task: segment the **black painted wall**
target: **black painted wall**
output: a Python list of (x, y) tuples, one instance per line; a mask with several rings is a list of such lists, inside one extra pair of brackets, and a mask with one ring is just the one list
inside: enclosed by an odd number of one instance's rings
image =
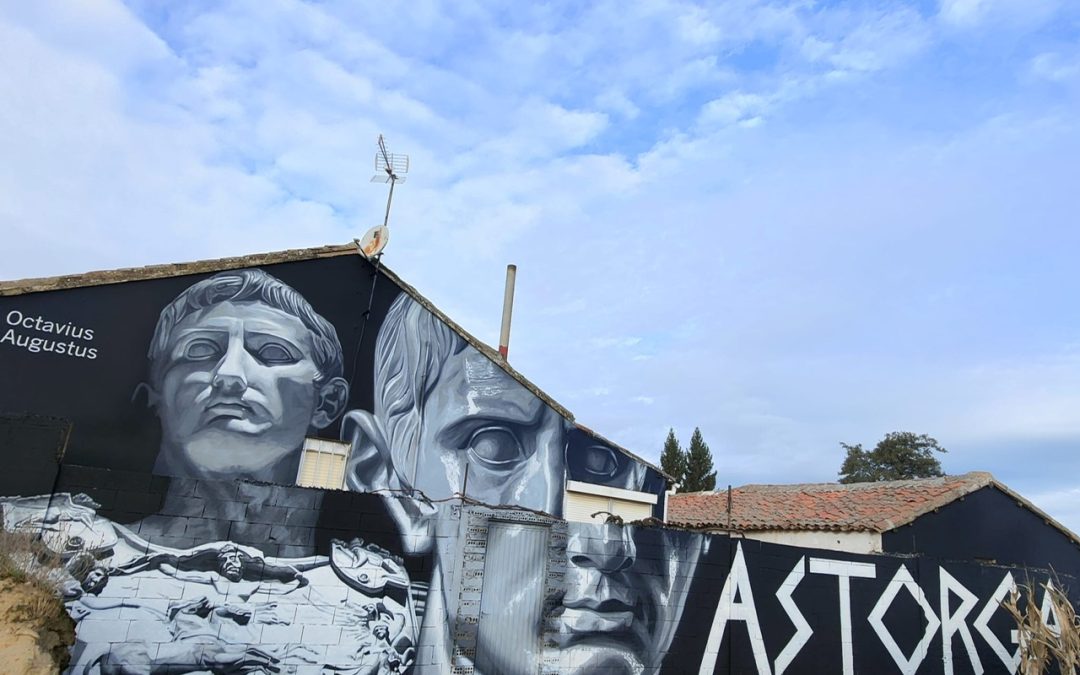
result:
[[(11, 330), (20, 338), (50, 339), (94, 350), (94, 357), (31, 351), (5, 342), (0, 343), (0, 413), (30, 413), (67, 419), (73, 426), (66, 461), (105, 468), (152, 470), (160, 441), (159, 425), (139, 385), (147, 379), (147, 349), (162, 309), (185, 289), (214, 273), (206, 273), (0, 297), (0, 337)], [(265, 265), (260, 268), (296, 289), (336, 330), (343, 350), (345, 375), (351, 386), (347, 409), (373, 409), (372, 368), (375, 341), (388, 307), (401, 292), (393, 282), (375, 275), (373, 266), (360, 256), (347, 256)], [(71, 338), (10, 324), (8, 316), (34, 318), (93, 331), (91, 338)], [(322, 430), (327, 438), (337, 437), (338, 423)], [(371, 311), (366, 310), (376, 282)]]
[(1055, 527), (1005, 493), (992, 486), (987, 486), (934, 512), (921, 516), (910, 524), (882, 535), (883, 551), (894, 553), (917, 553), (930, 555), (946, 560), (964, 560), (1052, 569), (1073, 576), (1080, 576), (1080, 547)]
[(56, 481), (60, 464), (64, 454), (71, 429), (71, 424), (62, 418), (31, 414), (0, 414), (0, 454), (7, 469), (0, 472), (0, 495), (23, 494), (43, 494), (51, 492)]

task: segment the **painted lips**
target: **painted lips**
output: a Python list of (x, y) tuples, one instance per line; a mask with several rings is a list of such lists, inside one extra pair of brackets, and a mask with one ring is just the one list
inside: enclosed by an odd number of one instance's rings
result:
[(635, 617), (630, 610), (616, 611), (601, 611), (584, 607), (582, 608), (564, 608), (563, 612), (557, 618), (570, 632), (575, 634), (592, 633), (619, 632), (629, 630)]
[(250, 405), (241, 401), (219, 401), (210, 404), (205, 408), (208, 420), (206, 424), (213, 424), (217, 422), (227, 422), (234, 419), (245, 419), (254, 416), (254, 408)]
[(548, 618), (547, 625), (556, 643), (565, 648), (578, 643), (589, 643), (600, 639), (609, 644), (644, 645), (648, 637), (640, 618), (631, 606), (624, 602), (615, 600), (598, 601), (594, 598), (566, 602), (554, 610)]

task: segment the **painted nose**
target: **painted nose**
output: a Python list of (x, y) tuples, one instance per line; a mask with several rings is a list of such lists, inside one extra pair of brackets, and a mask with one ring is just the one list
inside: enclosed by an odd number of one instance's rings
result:
[(631, 537), (629, 529), (614, 524), (586, 528), (589, 530), (580, 534), (575, 551), (570, 557), (571, 563), (583, 568), (593, 568), (604, 574), (614, 574), (630, 568), (634, 563), (636, 556), (636, 548)]
[(247, 387), (245, 364), (246, 351), (240, 346), (230, 343), (225, 354), (216, 369), (212, 382), (213, 387), (227, 394), (238, 394), (243, 392)]

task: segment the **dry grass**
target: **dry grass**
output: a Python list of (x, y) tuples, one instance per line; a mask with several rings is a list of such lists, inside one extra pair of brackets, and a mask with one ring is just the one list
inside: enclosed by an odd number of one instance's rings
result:
[[(1080, 665), (1080, 619), (1077, 615), (1076, 609), (1059, 583), (1048, 581), (1036, 587), (1030, 583), (1019, 585), (1002, 604), (1015, 620), (1020, 638), (1020, 675), (1041, 675), (1049, 671), (1051, 665), (1056, 665), (1061, 675), (1077, 675), (1077, 669)], [(1049, 623), (1042, 611), (1043, 603), (1037, 602), (1036, 591), (1042, 589), (1044, 602), (1048, 602), (1057, 623)]]
[(69, 616), (60, 595), (60, 583), (69, 576), (72, 565), (66, 566), (60, 557), (31, 533), (0, 531), (0, 592), (11, 592), (13, 600), (6, 604), (2, 620), (24, 625), (38, 635), (38, 644), (47, 652), (51, 654), (60, 671), (65, 670), (69, 657), (68, 648), (74, 641), (74, 622)]

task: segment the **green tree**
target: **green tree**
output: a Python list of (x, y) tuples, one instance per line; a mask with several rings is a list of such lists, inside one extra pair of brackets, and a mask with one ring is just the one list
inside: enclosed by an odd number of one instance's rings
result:
[(846, 454), (839, 472), (839, 483), (873, 482), (944, 476), (940, 461), (933, 454), (947, 452), (935, 439), (925, 434), (918, 435), (911, 432), (890, 432), (870, 451), (864, 450), (860, 444), (852, 445), (840, 443)]
[(681, 485), (685, 479), (687, 467), (687, 456), (685, 451), (681, 448), (673, 429), (670, 429), (664, 444), (663, 450), (660, 458), (662, 470), (673, 477), (676, 483)]
[(690, 492), (715, 490), (716, 478), (716, 473), (713, 469), (713, 459), (708, 446), (703, 439), (699, 428), (695, 428), (686, 455), (687, 466), (685, 476), (683, 491)]

